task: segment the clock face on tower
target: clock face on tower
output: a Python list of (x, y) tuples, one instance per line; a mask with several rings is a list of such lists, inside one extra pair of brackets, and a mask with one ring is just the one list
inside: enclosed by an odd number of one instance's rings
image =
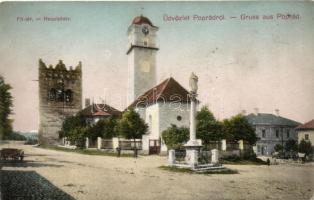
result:
[(142, 31), (145, 36), (149, 34), (149, 30), (147, 26), (144, 26), (142, 29)]
[(140, 65), (140, 69), (141, 71), (146, 73), (150, 72), (150, 63), (147, 61), (142, 61)]

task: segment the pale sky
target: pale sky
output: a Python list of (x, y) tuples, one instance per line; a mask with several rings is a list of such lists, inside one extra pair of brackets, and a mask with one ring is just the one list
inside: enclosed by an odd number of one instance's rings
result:
[[(8, 2), (0, 4), (0, 74), (13, 86), (14, 106), (14, 129), (24, 131), (38, 129), (38, 82), (34, 81), (38, 75), (38, 59), (42, 58), (45, 63), (56, 65), (61, 58), (67, 66), (76, 66), (80, 60), (83, 65), (83, 97), (105, 98), (107, 103), (121, 110), (126, 107), (127, 87), (127, 29), (134, 17), (141, 14), (149, 18), (153, 24), (159, 27), (158, 38), (159, 48), (157, 62), (157, 77), (158, 83), (171, 76), (188, 89), (189, 74), (193, 71), (199, 76), (199, 98), (202, 104), (207, 104), (217, 118), (222, 119), (236, 114), (245, 109), (250, 114), (256, 106), (262, 113), (273, 113), (275, 109), (279, 109), (282, 116), (304, 123), (314, 118), (314, 2), (204, 2), (200, 3), (182, 2), (70, 2), (66, 3), (60, 2)], [(173, 16), (180, 15), (225, 15), (225, 21), (193, 21), (169, 22), (163, 20), (164, 15)], [(274, 15), (275, 19), (278, 13), (300, 15), (300, 20), (259, 20), (243, 21), (239, 19), (241, 14), (254, 15)], [(72, 18), (69, 22), (54, 22), (36, 21), (35, 17), (52, 17), (59, 16)], [(16, 17), (32, 17), (34, 22), (19, 22)]]

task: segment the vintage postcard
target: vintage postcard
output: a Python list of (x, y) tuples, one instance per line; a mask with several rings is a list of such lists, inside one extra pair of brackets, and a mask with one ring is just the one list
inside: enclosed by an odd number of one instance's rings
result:
[(117, 2), (0, 2), (0, 200), (31, 199), (132, 200), (263, 200), (267, 199), (300, 200), (314, 200), (314, 3), (310, 1), (225, 1), (193, 2), (183, 1), (143, 2), (139, 1)]

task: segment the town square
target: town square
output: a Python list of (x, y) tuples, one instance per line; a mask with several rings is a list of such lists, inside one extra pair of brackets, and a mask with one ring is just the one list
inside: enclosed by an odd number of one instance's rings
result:
[[(279, 2), (267, 3), (219, 2), (186, 3), (138, 2), (46, 2), (42, 3), (20, 2), (5, 2), (0, 5), (0, 40), (3, 44), (0, 50), (0, 159), (0, 200), (15, 199), (219, 199), (314, 199), (314, 106), (313, 101), (314, 77), (314, 42), (311, 12), (314, 4), (308, 2), (283, 4)], [(199, 16), (202, 20), (189, 20), (189, 16)], [(283, 13), (285, 20), (280, 20), (277, 13)]]

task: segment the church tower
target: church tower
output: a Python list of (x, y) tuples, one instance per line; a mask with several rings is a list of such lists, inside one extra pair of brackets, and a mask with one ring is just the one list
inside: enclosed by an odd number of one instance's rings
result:
[(156, 56), (158, 49), (156, 42), (156, 34), (158, 30), (158, 27), (154, 26), (151, 21), (147, 18), (141, 15), (134, 18), (131, 24), (128, 29), (128, 47), (127, 51), (128, 59), (128, 103), (131, 103), (139, 96), (156, 85)]
[(59, 132), (61, 129), (64, 118), (68, 116), (74, 115), (82, 109), (82, 70), (81, 61), (78, 65), (74, 70), (71, 66), (68, 70), (61, 60), (59, 62), (54, 68), (51, 64), (48, 68), (45, 63), (40, 59), (39, 62), (39, 116), (40, 120), (39, 129), (39, 143), (42, 144), (53, 145), (58, 144), (59, 138)]

